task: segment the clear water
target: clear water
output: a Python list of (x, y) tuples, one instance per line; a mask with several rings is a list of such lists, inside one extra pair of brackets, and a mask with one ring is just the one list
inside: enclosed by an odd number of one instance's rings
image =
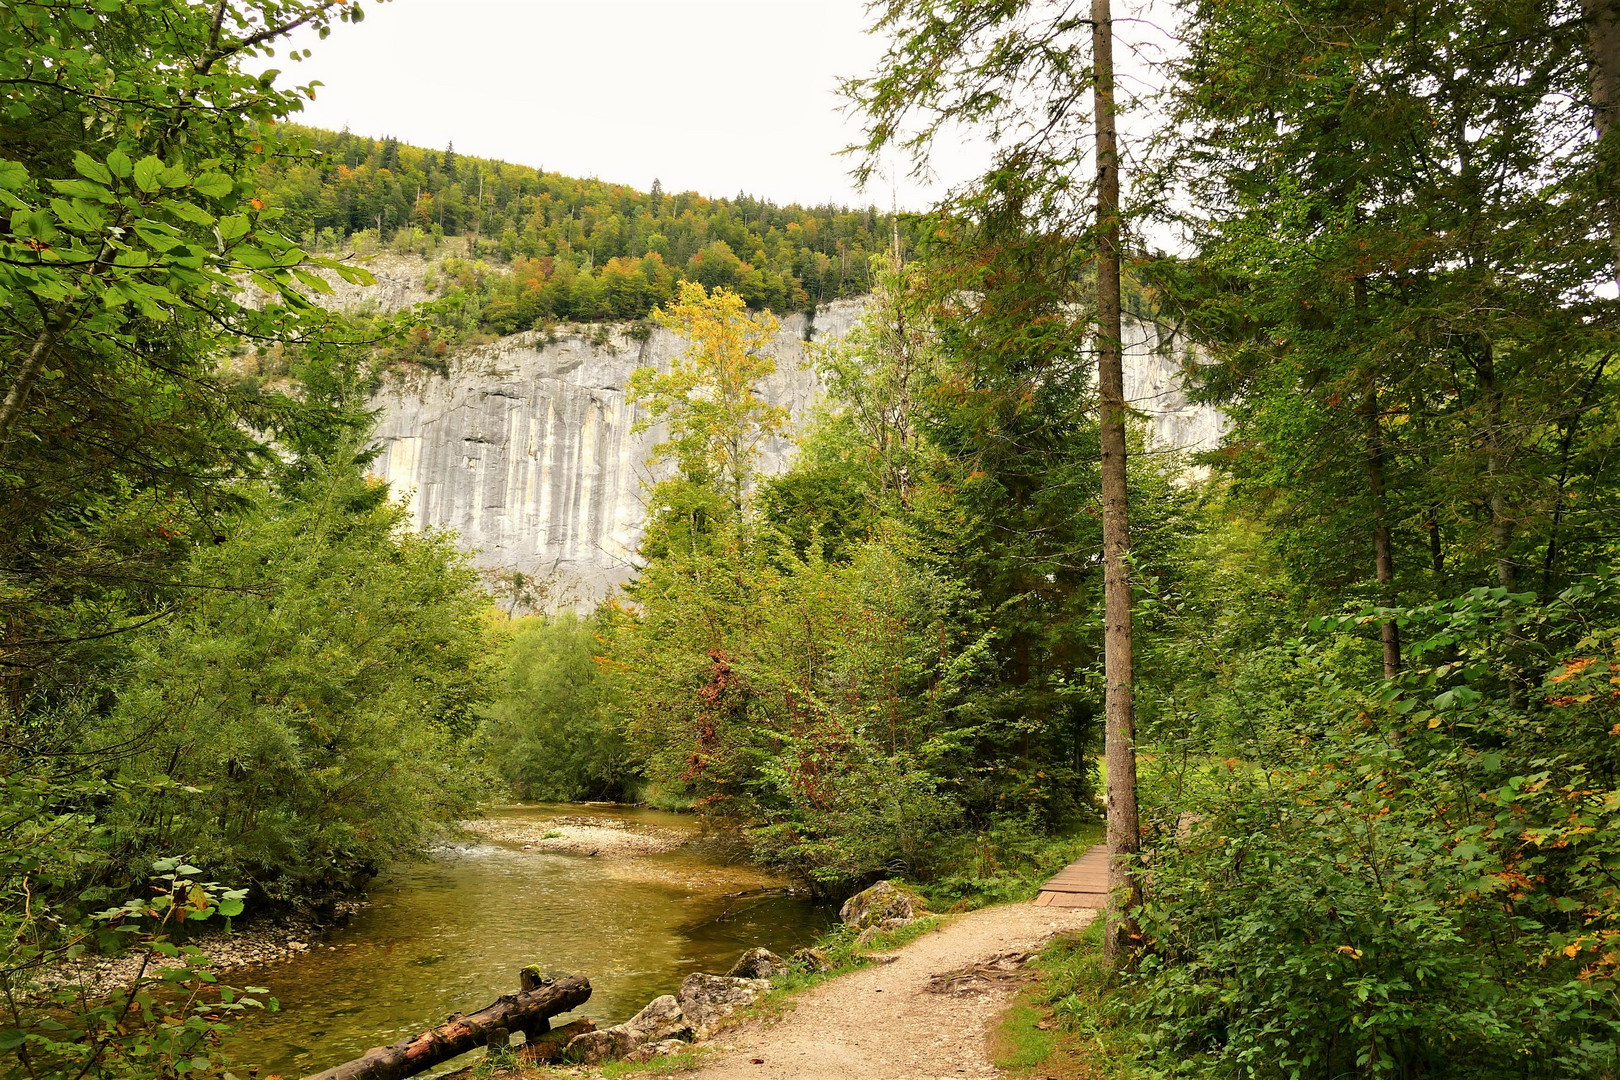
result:
[[(440, 1023), (453, 1012), (471, 1012), (516, 989), (519, 969), (536, 962), (548, 971), (585, 975), (594, 987), (591, 1000), (577, 1012), (604, 1024), (626, 1019), (658, 994), (672, 992), (691, 971), (725, 971), (743, 949), (759, 945), (781, 952), (810, 941), (829, 919), (806, 898), (787, 896), (728, 898), (725, 894), (770, 885), (756, 870), (729, 864), (701, 845), (630, 861), (521, 850), (521, 845), (489, 843), (445, 853), (429, 862), (397, 870), (373, 883), (370, 906), (294, 959), (231, 971), (231, 984), (267, 986), (281, 1010), (248, 1019), (228, 1045), (238, 1076), (255, 1064), (262, 1075), (305, 1076)], [(613, 817), (683, 829), (693, 828), (689, 818), (656, 812), (569, 806), (501, 807), (495, 818), (544, 819), (560, 814)]]

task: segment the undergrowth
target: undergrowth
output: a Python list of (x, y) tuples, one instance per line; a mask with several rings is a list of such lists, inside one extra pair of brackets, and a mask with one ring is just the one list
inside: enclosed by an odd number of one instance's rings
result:
[(954, 872), (937, 875), (927, 882), (913, 886), (935, 909), (962, 911), (1003, 903), (1024, 902), (1033, 899), (1045, 881), (1103, 839), (1103, 825), (1089, 822), (1058, 835), (1047, 834), (1015, 821), (999, 823), (982, 832), (953, 841), (937, 864), (958, 868)]
[(1135, 1065), (1138, 1034), (1132, 1011), (1133, 991), (1111, 971), (1102, 956), (1102, 921), (1100, 917), (1081, 933), (1054, 939), (1030, 965), (1035, 980), (1021, 992), (1002, 1016), (992, 1036), (991, 1055), (996, 1066), (1013, 1077), (1049, 1080), (1140, 1080), (1144, 1075)]

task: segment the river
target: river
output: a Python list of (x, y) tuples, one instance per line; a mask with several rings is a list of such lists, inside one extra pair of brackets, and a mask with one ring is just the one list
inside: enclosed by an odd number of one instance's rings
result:
[[(727, 861), (706, 845), (696, 844), (663, 854), (614, 858), (525, 850), (522, 843), (484, 842), (445, 850), (426, 862), (394, 870), (372, 883), (369, 906), (292, 959), (230, 971), (230, 984), (266, 986), (280, 1003), (279, 1011), (250, 1017), (227, 1045), (238, 1075), (252, 1065), (263, 1075), (304, 1076), (442, 1022), (450, 1013), (472, 1011), (517, 988), (517, 970), (528, 964), (590, 978), (593, 998), (578, 1012), (605, 1024), (626, 1019), (654, 996), (673, 991), (691, 971), (725, 972), (741, 951), (758, 944), (782, 953), (807, 942), (829, 923), (829, 914), (798, 895), (728, 898), (726, 894), (774, 884), (756, 869)], [(490, 816), (529, 825), (561, 814), (614, 819), (696, 835), (691, 818), (648, 810), (551, 805), (501, 808)]]

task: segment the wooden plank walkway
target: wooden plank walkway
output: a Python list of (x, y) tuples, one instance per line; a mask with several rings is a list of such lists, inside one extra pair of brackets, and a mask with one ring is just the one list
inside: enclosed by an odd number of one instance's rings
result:
[(1033, 903), (1037, 906), (1104, 909), (1107, 905), (1109, 863), (1106, 844), (1097, 844), (1090, 848), (1077, 860), (1066, 867), (1044, 885)]

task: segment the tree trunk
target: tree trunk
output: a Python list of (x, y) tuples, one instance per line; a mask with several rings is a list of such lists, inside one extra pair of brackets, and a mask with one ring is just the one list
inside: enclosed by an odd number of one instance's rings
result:
[(9, 440), (11, 430), (20, 416), (25, 402), (55, 343), (57, 328), (53, 322), (47, 321), (29, 354), (24, 360), (0, 408), (0, 447)]
[[(1594, 122), (1602, 151), (1611, 163), (1611, 170), (1620, 169), (1620, 147), (1614, 144), (1620, 140), (1620, 0), (1583, 0), (1583, 11), (1587, 28)], [(1620, 199), (1611, 180), (1607, 208), (1609, 231), (1614, 252), (1616, 285), (1620, 289)]]
[[(1393, 584), (1394, 579), (1392, 537), (1388, 519), (1384, 469), (1385, 455), (1383, 434), (1378, 415), (1378, 398), (1376, 391), (1369, 393), (1366, 409), (1367, 468), (1370, 491), (1373, 502), (1375, 562), (1376, 576), (1380, 589), (1380, 605), (1388, 607), (1394, 603)], [(1399, 628), (1393, 618), (1383, 620), (1380, 628), (1384, 677), (1388, 679), (1394, 678), (1402, 668)]]
[(1110, 865), (1105, 955), (1115, 964), (1125, 959), (1138, 935), (1129, 911), (1140, 904), (1141, 892), (1134, 865), (1139, 846), (1134, 735), (1133, 660), (1124, 385), (1122, 364), (1120, 180), (1116, 133), (1111, 0), (1092, 0), (1097, 176), (1097, 346), (1099, 371), (1101, 472), (1105, 600), (1105, 754), (1107, 770), (1107, 837)]
[(1491, 533), (1499, 585), (1510, 590), (1516, 585), (1517, 567), (1512, 557), (1513, 524), (1504, 487), (1508, 465), (1504, 442), (1503, 395), (1494, 370), (1494, 345), (1487, 339), (1481, 343), (1476, 365), (1485, 411), (1487, 462), (1487, 504), (1491, 519)]
[(359, 1058), (311, 1076), (306, 1080), (403, 1080), (487, 1044), (490, 1033), (498, 1029), (523, 1032), (527, 1035), (547, 1030), (551, 1016), (574, 1009), (590, 998), (591, 988), (587, 978), (570, 976), (512, 995), (506, 995), (473, 1015), (453, 1017), (449, 1022), (389, 1046), (374, 1048)]

